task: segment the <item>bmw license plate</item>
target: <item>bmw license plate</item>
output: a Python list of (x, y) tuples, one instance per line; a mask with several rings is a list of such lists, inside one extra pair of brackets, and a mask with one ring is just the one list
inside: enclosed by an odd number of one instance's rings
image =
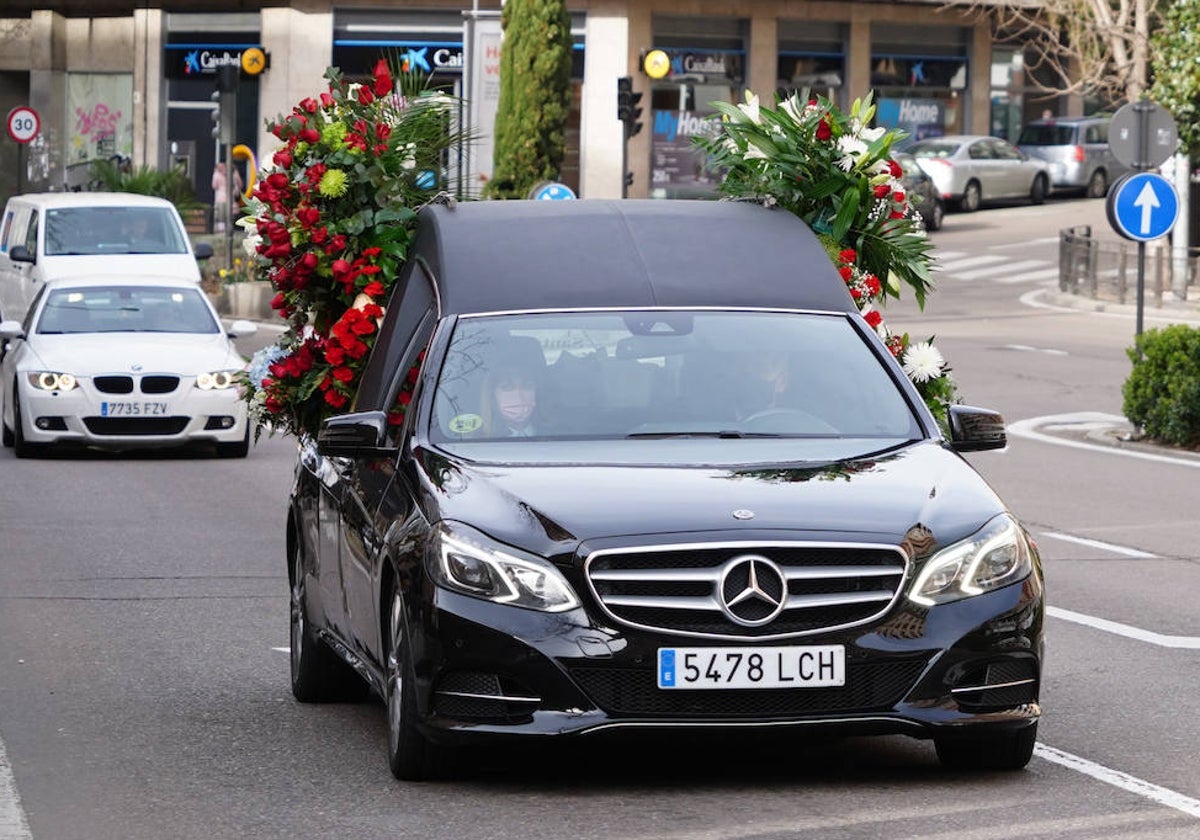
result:
[(819, 646), (680, 648), (659, 648), (658, 653), (657, 686), (661, 689), (729, 689), (831, 687), (845, 685), (845, 658), (843, 645)]
[(108, 417), (145, 417), (168, 416), (168, 403), (159, 401), (103, 401), (101, 405), (101, 416)]

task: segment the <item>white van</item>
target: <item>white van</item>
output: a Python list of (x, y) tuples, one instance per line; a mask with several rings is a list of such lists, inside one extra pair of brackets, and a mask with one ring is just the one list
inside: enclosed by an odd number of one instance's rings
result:
[(193, 250), (178, 211), (167, 199), (114, 192), (20, 194), (9, 199), (0, 220), (0, 318), (21, 321), (36, 294), (47, 280), (60, 277), (125, 274), (169, 276), (201, 281), (197, 260), (212, 256), (212, 247), (202, 242)]

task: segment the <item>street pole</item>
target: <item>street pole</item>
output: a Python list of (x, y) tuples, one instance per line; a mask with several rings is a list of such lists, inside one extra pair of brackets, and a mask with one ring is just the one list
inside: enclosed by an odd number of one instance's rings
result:
[(1141, 336), (1143, 331), (1145, 272), (1145, 263), (1146, 245), (1145, 241), (1138, 241), (1137, 270), (1137, 300), (1136, 313), (1135, 340)]

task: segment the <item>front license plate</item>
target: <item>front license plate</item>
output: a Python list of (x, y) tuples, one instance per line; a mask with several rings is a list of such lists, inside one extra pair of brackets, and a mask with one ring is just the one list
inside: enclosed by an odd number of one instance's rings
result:
[(660, 689), (731, 689), (820, 687), (843, 686), (845, 682), (845, 664), (844, 647), (840, 645), (820, 646), (681, 648), (659, 648), (657, 684)]
[(110, 417), (123, 417), (168, 416), (168, 403), (153, 401), (106, 401), (101, 403), (101, 416)]

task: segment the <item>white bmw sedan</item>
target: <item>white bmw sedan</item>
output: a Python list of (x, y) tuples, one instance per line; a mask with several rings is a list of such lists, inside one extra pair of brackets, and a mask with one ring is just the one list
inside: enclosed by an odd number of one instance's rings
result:
[(6, 346), (0, 368), (0, 392), (4, 447), (13, 447), (18, 458), (34, 456), (59, 443), (120, 450), (211, 443), (220, 457), (245, 457), (249, 449), (249, 428), (245, 403), (239, 398), (236, 377), (246, 365), (230, 339), (254, 333), (253, 322), (235, 321), (227, 334), (209, 300), (193, 281), (162, 278), (99, 278), (50, 280), (39, 293), (23, 322), (0, 321), (0, 339)]

